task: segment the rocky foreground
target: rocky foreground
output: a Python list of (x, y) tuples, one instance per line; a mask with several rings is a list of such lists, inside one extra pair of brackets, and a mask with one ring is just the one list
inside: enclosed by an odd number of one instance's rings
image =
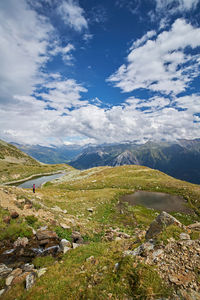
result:
[[(185, 226), (176, 219), (163, 211), (151, 224), (147, 231), (137, 229), (134, 236), (137, 237), (136, 243), (140, 245), (132, 250), (123, 250), (122, 256), (133, 257), (133, 267), (137, 268), (140, 263), (156, 267), (158, 273), (163, 280), (172, 290), (171, 295), (164, 299), (186, 299), (191, 300), (200, 299), (200, 239), (191, 239), (192, 233), (200, 231), (200, 223), (195, 223), (188, 226)], [(60, 239), (55, 232), (48, 230), (45, 226), (36, 231), (31, 239), (19, 237), (12, 245), (8, 240), (7, 243), (1, 243), (0, 266), (0, 276), (1, 282), (4, 281), (4, 285), (0, 291), (0, 296), (3, 298), (11, 288), (22, 281), (26, 290), (31, 289), (40, 277), (49, 272), (47, 268), (37, 268), (32, 262), (35, 257), (43, 257), (50, 254), (55, 261), (62, 263), (62, 255), (80, 246), (84, 247), (85, 241), (79, 232), (72, 232), (71, 241), (64, 239)], [(129, 235), (116, 229), (109, 228), (101, 239), (108, 242), (113, 240), (117, 243), (134, 238)], [(175, 238), (171, 237), (166, 240), (160, 240), (159, 237), (170, 226), (176, 227), (180, 232), (179, 236)], [(148, 299), (162, 299), (153, 294)], [(93, 256), (86, 259), (95, 262), (95, 258)], [(116, 273), (119, 266), (117, 262), (115, 268)], [(135, 246), (129, 244), (129, 249)], [(123, 299), (135, 299), (131, 297)]]

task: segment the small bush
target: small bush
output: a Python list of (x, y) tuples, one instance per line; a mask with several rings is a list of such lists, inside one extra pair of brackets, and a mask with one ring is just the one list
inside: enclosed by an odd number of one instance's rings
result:
[(41, 268), (51, 266), (55, 261), (55, 259), (51, 256), (47, 256), (43, 257), (38, 257), (33, 260), (33, 263), (36, 268)]
[(38, 221), (37, 217), (36, 217), (33, 215), (29, 216), (28, 216), (25, 218), (27, 223), (28, 223), (28, 225), (32, 226)]
[(71, 235), (72, 233), (71, 229), (64, 229), (61, 227), (56, 227), (55, 231), (57, 234), (59, 238), (64, 239), (68, 239), (66, 240), (72, 241)]
[(28, 237), (28, 238), (32, 236), (32, 230), (29, 228), (28, 228), (26, 223), (14, 223), (7, 226), (8, 227), (0, 228), (0, 240), (9, 239), (15, 240), (16, 239), (19, 237)]

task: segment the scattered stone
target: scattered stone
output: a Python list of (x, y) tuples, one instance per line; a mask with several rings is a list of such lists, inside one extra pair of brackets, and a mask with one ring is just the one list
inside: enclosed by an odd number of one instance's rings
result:
[(155, 237), (160, 233), (164, 230), (163, 229), (170, 225), (176, 225), (182, 228), (183, 226), (178, 220), (169, 214), (163, 211), (162, 213), (157, 216), (155, 220), (151, 223), (149, 228), (147, 231), (145, 236), (146, 240), (148, 240)]
[(2, 296), (5, 291), (5, 289), (1, 289), (0, 292), (0, 296)]
[(162, 257), (164, 254), (164, 250), (163, 249), (159, 249), (155, 251), (152, 253), (152, 256), (153, 260), (157, 259), (158, 257)]
[(93, 208), (88, 208), (87, 211), (91, 213), (93, 212)]
[(64, 229), (70, 229), (70, 226), (67, 225), (63, 223), (60, 223), (60, 226)]
[(190, 229), (197, 231), (200, 231), (200, 222), (196, 222), (196, 223), (188, 225), (187, 228)]
[(180, 235), (180, 239), (183, 240), (190, 240), (190, 236), (189, 235), (185, 233), (181, 233)]
[(121, 241), (123, 239), (121, 237), (117, 237), (116, 236), (115, 241)]
[(10, 276), (6, 278), (6, 285), (9, 286), (10, 286), (14, 278), (14, 276)]
[(37, 239), (41, 241), (41, 240), (52, 239), (58, 239), (58, 237), (56, 233), (56, 232), (45, 230), (38, 230), (36, 233), (36, 235)]
[(46, 273), (47, 269), (48, 268), (42, 268), (38, 270), (37, 269), (37, 273), (38, 277), (40, 277)]
[(16, 284), (20, 283), (25, 281), (27, 276), (31, 273), (30, 272), (27, 272), (23, 273), (20, 275), (13, 279), (12, 283), (13, 285)]
[(19, 237), (18, 238), (14, 243), (13, 246), (14, 244), (14, 248), (21, 247), (26, 247), (26, 245), (27, 245), (29, 241), (28, 238), (24, 237), (23, 238)]
[(15, 211), (10, 213), (12, 214), (10, 215), (12, 219), (15, 219), (19, 217), (19, 214)]
[(68, 247), (71, 248), (71, 242), (65, 239), (62, 239), (60, 243), (60, 247), (63, 252), (64, 247)]
[(65, 246), (64, 246), (62, 251), (63, 251), (64, 254), (73, 248)]
[(3, 222), (7, 224), (9, 224), (11, 220), (11, 217), (10, 216), (6, 216), (3, 218)]
[(31, 209), (32, 208), (32, 204), (28, 203), (30, 204), (25, 204), (24, 207), (24, 209)]
[(66, 209), (62, 211), (64, 212), (62, 213), (67, 214), (67, 210)]
[(16, 277), (22, 274), (22, 269), (18, 268), (14, 270), (13, 270), (10, 275), (14, 277)]
[(39, 245), (42, 246), (44, 246), (48, 244), (49, 243), (49, 239), (47, 239), (39, 241)]
[(12, 268), (8, 268), (5, 264), (1, 263), (3, 264), (0, 264), (0, 277), (4, 277), (11, 273), (12, 272)]
[(34, 273), (30, 273), (30, 274), (26, 276), (26, 289), (28, 290), (34, 285), (35, 279), (35, 274)]
[(73, 248), (74, 249), (82, 245), (80, 244), (74, 243), (72, 244)]
[(71, 236), (71, 237), (73, 241), (73, 243), (83, 244), (81, 243), (83, 243), (83, 239), (80, 233), (81, 232), (74, 231)]
[(58, 212), (62, 212), (64, 211), (60, 208), (61, 207), (56, 206), (52, 207), (52, 210)]
[(27, 265), (26, 263), (23, 267), (23, 270), (26, 272), (32, 271), (34, 269), (34, 265), (32, 264), (27, 263)]

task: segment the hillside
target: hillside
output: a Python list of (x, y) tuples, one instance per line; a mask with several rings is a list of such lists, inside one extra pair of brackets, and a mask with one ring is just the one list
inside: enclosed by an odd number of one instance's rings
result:
[[(6, 264), (8, 269), (4, 266), (0, 265), (0, 274), (5, 273), (0, 282), (0, 295), (2, 287), (2, 300), (20, 299), (131, 299), (196, 299), (200, 296), (199, 277), (200, 272), (199, 247), (199, 237), (200, 224), (189, 225), (200, 221), (200, 186), (174, 179), (161, 172), (146, 167), (136, 166), (119, 166), (117, 167), (99, 167), (83, 171), (73, 170), (60, 179), (46, 184), (34, 194), (29, 190), (11, 187), (0, 187), (1, 208), (0, 213), (0, 264)], [(189, 214), (174, 212), (169, 215), (141, 206), (132, 206), (121, 200), (121, 195), (132, 193), (137, 190), (163, 192), (183, 197), (193, 212)], [(11, 218), (13, 212), (17, 213), (19, 217)], [(150, 242), (149, 237), (153, 234), (154, 238)], [(32, 249), (41, 249), (36, 253)]]
[(47, 165), (43, 164), (36, 160), (31, 157), (14, 146), (5, 142), (0, 139), (0, 184), (10, 182), (22, 180), (29, 177), (40, 174), (45, 174), (54, 173), (61, 170), (65, 171), (72, 170), (72, 167), (64, 164), (51, 165)]

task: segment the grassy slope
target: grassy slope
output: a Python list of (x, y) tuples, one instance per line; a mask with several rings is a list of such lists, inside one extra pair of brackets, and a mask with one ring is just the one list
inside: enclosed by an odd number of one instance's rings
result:
[[(141, 265), (135, 266), (135, 259), (124, 258), (122, 254), (123, 250), (135, 248), (138, 244), (134, 235), (137, 228), (145, 229), (156, 216), (158, 212), (141, 207), (131, 207), (119, 203), (119, 195), (129, 193), (136, 189), (166, 192), (183, 196), (198, 211), (200, 207), (200, 186), (174, 179), (158, 171), (138, 166), (123, 166), (115, 168), (103, 167), (95, 168), (81, 172), (76, 170), (55, 182), (46, 184), (42, 189), (37, 191), (41, 202), (48, 207), (58, 206), (62, 209), (66, 209), (69, 214), (55, 213), (55, 218), (60, 222), (66, 222), (63, 217), (73, 219), (70, 230), (65, 230), (49, 224), (49, 227), (57, 231), (61, 237), (69, 237), (71, 230), (79, 230), (86, 240), (91, 243), (71, 251), (63, 256), (61, 261), (49, 267), (48, 272), (38, 280), (35, 286), (29, 291), (25, 293), (23, 285), (18, 285), (5, 295), (3, 299), (111, 299), (127, 299), (131, 296), (135, 299), (150, 299), (151, 295), (166, 296), (169, 290), (162, 285), (158, 276), (153, 268)], [(108, 242), (101, 239), (110, 226), (133, 235), (132, 239)], [(176, 217), (185, 224), (192, 223), (198, 217), (188, 217), (182, 214), (177, 214)], [(93, 213), (89, 213), (87, 209), (93, 207)], [(114, 266), (119, 262), (119, 270)], [(87, 260), (91, 255), (95, 258)]]

